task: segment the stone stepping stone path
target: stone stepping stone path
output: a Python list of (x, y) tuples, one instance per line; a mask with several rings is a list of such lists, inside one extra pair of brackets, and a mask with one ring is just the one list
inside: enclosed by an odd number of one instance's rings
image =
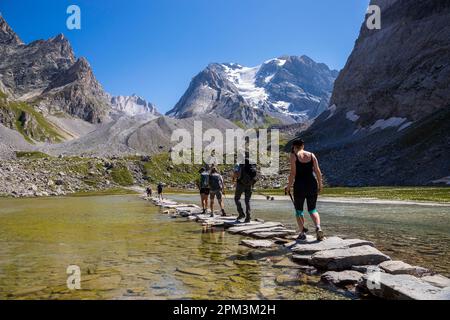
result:
[[(228, 233), (250, 238), (241, 240), (239, 244), (261, 252), (278, 248), (292, 252), (280, 261), (272, 265), (276, 268), (292, 269), (305, 274), (321, 274), (321, 281), (330, 285), (348, 290), (370, 294), (378, 298), (402, 300), (408, 299), (423, 300), (450, 300), (450, 279), (418, 266), (413, 266), (401, 261), (394, 261), (376, 248), (373, 242), (359, 239), (345, 239), (334, 236), (329, 237), (319, 242), (310, 234), (305, 241), (296, 240), (296, 231), (287, 229), (282, 223), (276, 222), (257, 220), (246, 223), (236, 221), (237, 216), (227, 216), (203, 214), (201, 208), (192, 204), (182, 204), (166, 199), (161, 201), (157, 198), (143, 198), (152, 201), (154, 205), (170, 210), (170, 218), (183, 217), (191, 221), (199, 223), (206, 227), (217, 227), (224, 228)], [(207, 270), (192, 268), (178, 268), (176, 272), (199, 276), (207, 275)], [(276, 283), (294, 285), (298, 284), (299, 280), (291, 275), (276, 278)], [(240, 261), (235, 259), (234, 264), (257, 264), (251, 260)]]

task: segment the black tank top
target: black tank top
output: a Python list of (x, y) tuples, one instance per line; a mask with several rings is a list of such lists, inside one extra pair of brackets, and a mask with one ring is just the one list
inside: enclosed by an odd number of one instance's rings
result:
[(318, 186), (317, 181), (313, 173), (313, 169), (314, 167), (312, 153), (311, 156), (311, 160), (306, 163), (302, 163), (299, 158), (297, 154), (295, 154), (296, 158), (296, 173), (294, 185), (294, 192), (298, 194), (305, 195), (314, 195), (318, 193)]

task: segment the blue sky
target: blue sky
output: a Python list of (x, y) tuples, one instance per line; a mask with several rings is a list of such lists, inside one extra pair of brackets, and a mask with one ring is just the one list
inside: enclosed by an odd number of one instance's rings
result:
[[(25, 43), (38, 39), (46, 39), (63, 32), (71, 43), (77, 56), (83, 56), (88, 59), (98, 79), (107, 91), (115, 95), (128, 95), (135, 93), (155, 103), (161, 111), (165, 112), (172, 108), (186, 89), (191, 79), (210, 62), (236, 62), (244, 65), (255, 66), (266, 60), (283, 55), (306, 55), (335, 69), (342, 69), (357, 37), (369, 0), (140, 0), (19, 0), (0, 0), (0, 12)], [(82, 30), (68, 30), (66, 26), (66, 9), (71, 3), (81, 7)]]

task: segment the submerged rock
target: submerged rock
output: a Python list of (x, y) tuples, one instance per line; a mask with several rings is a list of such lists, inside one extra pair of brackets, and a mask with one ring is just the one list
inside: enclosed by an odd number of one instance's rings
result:
[(346, 270), (350, 269), (355, 265), (376, 265), (382, 262), (390, 260), (390, 257), (384, 254), (372, 246), (366, 245), (352, 248), (327, 250), (316, 253), (311, 257), (310, 263), (314, 266), (320, 269), (333, 270)]
[(206, 276), (209, 272), (208, 270), (199, 268), (193, 268), (185, 267), (187, 268), (177, 267), (176, 270), (178, 272), (191, 275), (204, 276)]
[(288, 286), (299, 285), (300, 281), (298, 276), (294, 275), (280, 275), (276, 277), (275, 282), (279, 285), (284, 286)]

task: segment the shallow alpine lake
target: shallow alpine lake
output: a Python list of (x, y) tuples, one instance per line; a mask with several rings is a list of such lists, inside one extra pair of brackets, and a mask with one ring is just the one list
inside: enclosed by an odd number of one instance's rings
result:
[[(285, 258), (287, 253), (282, 250), (260, 252), (239, 246), (240, 236), (228, 234), (219, 230), (213, 233), (203, 233), (201, 225), (181, 219), (172, 219), (160, 213), (160, 209), (134, 195), (126, 196), (112, 196), (27, 199), (0, 199), (0, 299), (265, 299), (345, 299), (353, 296), (330, 290), (319, 284), (319, 277), (306, 275), (289, 268), (274, 268), (273, 264)], [(320, 202), (318, 206), (322, 215), (322, 224), (328, 234), (362, 238), (374, 241), (377, 247), (394, 258), (429, 268), (448, 276), (450, 272), (450, 207), (439, 207), (408, 205), (353, 204)], [(290, 201), (254, 200), (254, 218), (282, 222), (293, 227), (294, 221)], [(78, 265), (81, 270), (81, 290), (70, 291), (66, 286), (67, 277), (66, 270), (69, 265)], [(197, 196), (172, 195), (171, 199), (198, 204)], [(234, 213), (234, 204), (228, 198), (225, 205)]]

